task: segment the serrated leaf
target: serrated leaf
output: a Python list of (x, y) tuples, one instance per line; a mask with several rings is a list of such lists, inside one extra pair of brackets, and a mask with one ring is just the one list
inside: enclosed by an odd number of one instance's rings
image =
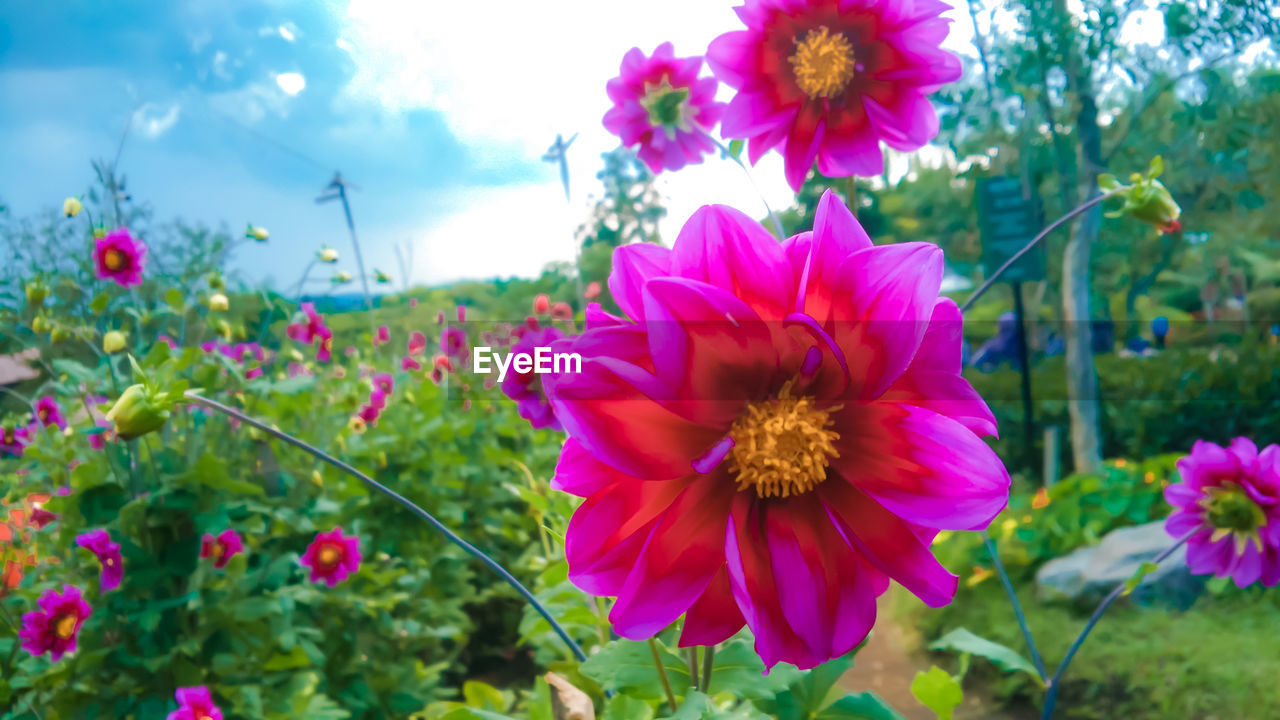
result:
[[(609, 643), (582, 663), (581, 672), (587, 677), (599, 683), (607, 690), (624, 691), (637, 697), (656, 699), (666, 698), (648, 643), (625, 640), (618, 640)], [(690, 678), (687, 666), (682, 658), (658, 642), (659, 654), (669, 681), (676, 695), (684, 695), (690, 687)]]
[(928, 671), (917, 672), (910, 686), (911, 693), (923, 704), (935, 713), (940, 720), (952, 720), (955, 708), (963, 702), (963, 691), (959, 682), (948, 673), (935, 665)]
[(985, 658), (1006, 671), (1022, 671), (1039, 681), (1039, 675), (1034, 665), (1019, 653), (1005, 646), (980, 637), (964, 628), (957, 628), (930, 644), (928, 648), (934, 651), (950, 651), (971, 654)]
[(1141, 563), (1139, 567), (1132, 576), (1125, 581), (1122, 595), (1126, 596), (1132, 593), (1145, 578), (1145, 577), (1159, 568), (1158, 564), (1149, 561)]

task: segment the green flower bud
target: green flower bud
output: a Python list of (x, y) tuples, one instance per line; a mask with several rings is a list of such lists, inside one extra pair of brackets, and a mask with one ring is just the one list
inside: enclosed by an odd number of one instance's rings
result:
[(72, 337), (71, 331), (61, 326), (52, 328), (50, 335), (50, 340), (54, 343), (59, 343), (67, 340)]
[(25, 286), (26, 297), (30, 305), (42, 305), (44, 301), (48, 296), (50, 291), (47, 285), (39, 280), (34, 280)]
[(51, 322), (46, 316), (38, 315), (32, 320), (32, 330), (37, 333), (42, 334), (51, 331)]
[(215, 293), (209, 297), (208, 303), (210, 310), (219, 311), (226, 311), (229, 307), (229, 299), (224, 293)]
[(106, 419), (114, 424), (114, 430), (120, 438), (127, 440), (136, 438), (159, 429), (166, 423), (170, 416), (173, 403), (168, 394), (160, 392), (143, 384), (136, 384), (127, 388), (107, 414)]
[(254, 240), (258, 242), (263, 242), (267, 241), (269, 237), (269, 233), (266, 228), (249, 224), (246, 230), (246, 238)]
[(73, 217), (79, 214), (83, 208), (82, 203), (77, 197), (69, 197), (64, 200), (63, 209), (64, 215), (67, 217)]
[(1138, 220), (1154, 225), (1162, 232), (1174, 232), (1181, 228), (1179, 220), (1181, 209), (1169, 192), (1157, 178), (1163, 171), (1163, 162), (1161, 156), (1154, 156), (1146, 174), (1132, 173), (1130, 177), (1130, 185), (1121, 184), (1115, 176), (1108, 174), (1099, 175), (1098, 186), (1106, 192), (1114, 192), (1124, 199), (1124, 205), (1116, 211), (1107, 214), (1110, 218), (1128, 214)]
[(120, 331), (110, 331), (104, 334), (102, 347), (104, 352), (111, 354), (117, 353), (125, 348), (127, 339), (125, 334)]

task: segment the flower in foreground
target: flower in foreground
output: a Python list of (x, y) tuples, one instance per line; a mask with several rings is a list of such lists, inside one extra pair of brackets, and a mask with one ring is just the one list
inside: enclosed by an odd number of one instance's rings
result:
[(173, 401), (171, 395), (147, 384), (136, 384), (126, 389), (105, 416), (106, 420), (112, 423), (115, 434), (121, 439), (130, 440), (161, 428), (170, 417)]
[(37, 400), (34, 406), (34, 415), (42, 427), (56, 426), (60, 429), (65, 429), (67, 424), (60, 407), (53, 396), (46, 396)]
[(120, 546), (111, 540), (109, 533), (103, 529), (96, 529), (77, 536), (75, 540), (77, 545), (90, 551), (95, 555), (101, 565), (100, 580), (100, 592), (108, 592), (118, 587), (123, 577), (123, 561), (120, 551)]
[(19, 634), (23, 649), (35, 657), (48, 653), (55, 663), (66, 653), (76, 651), (78, 634), (85, 619), (91, 615), (93, 609), (84, 600), (79, 588), (66, 584), (61, 593), (52, 589), (46, 591), (37, 602), (40, 609), (23, 614), (23, 626)]
[(1189, 455), (1176, 463), (1182, 481), (1165, 487), (1163, 496), (1176, 509), (1165, 522), (1166, 532), (1179, 539), (1191, 532), (1187, 542), (1187, 562), (1192, 574), (1231, 577), (1237, 586), (1244, 587), (1256, 582), (1269, 587), (1280, 583), (1280, 445), (1271, 444), (1260, 452), (1251, 440), (1240, 436), (1226, 448), (1203, 440), (1195, 442)]
[(682, 646), (718, 643), (748, 625), (766, 667), (783, 660), (805, 669), (845, 654), (865, 638), (875, 621), (876, 599), (894, 579), (934, 608), (952, 600), (959, 581), (934, 558), (929, 545), (939, 530), (984, 529), (1007, 502), (1010, 476), (981, 436), (995, 434), (995, 417), (961, 374), (962, 319), (954, 302), (938, 296), (943, 272), (942, 252), (927, 242), (874, 246), (838, 197), (828, 191), (819, 202), (814, 229), (778, 244), (763, 227), (735, 209), (704, 206), (686, 223), (672, 249), (639, 243), (616, 249), (609, 288), (625, 318), (589, 307), (585, 334), (552, 344), (553, 352), (580, 352), (581, 373), (543, 374), (544, 389), (569, 436), (560, 457), (553, 486), (585, 498), (569, 524), (565, 541), (571, 581), (591, 594), (618, 597), (609, 616), (618, 634), (631, 640), (651, 637), (684, 614)]
[(175, 698), (178, 704), (178, 709), (168, 714), (166, 720), (224, 720), (221, 710), (213, 703), (210, 692), (206, 686), (198, 686), (196, 687), (178, 688), (175, 692)]
[(95, 241), (94, 256), (97, 278), (104, 280), (111, 280), (126, 288), (141, 284), (146, 261), (147, 246), (141, 241), (133, 238), (127, 229), (121, 228), (107, 233)]
[(336, 527), (331, 531), (318, 533), (300, 560), (300, 564), (310, 569), (310, 582), (324, 582), (331, 588), (358, 570), (362, 558), (358, 538), (351, 536), (344, 536), (341, 527)]
[(208, 533), (204, 534), (201, 545), (200, 558), (213, 560), (213, 564), (216, 569), (224, 569), (234, 556), (243, 552), (243, 545), (240, 535), (233, 529), (227, 528), (216, 536)]
[(797, 192), (816, 159), (820, 173), (833, 177), (879, 175), (885, 163), (878, 142), (900, 151), (915, 151), (938, 133), (939, 120), (926, 96), (942, 85), (960, 78), (962, 67), (958, 57), (938, 47), (948, 34), (949, 21), (939, 15), (951, 7), (937, 0), (885, 0), (873, 3), (857, 3), (846, 0), (748, 0), (735, 10), (747, 29), (725, 33), (711, 42), (706, 60), (719, 80), (736, 89), (720, 125), (723, 137), (749, 139), (748, 156), (752, 165), (771, 148), (781, 145), (787, 180)]
[(715, 143), (708, 134), (719, 121), (726, 105), (715, 101), (717, 81), (710, 77), (698, 78), (703, 61), (701, 57), (675, 58), (673, 44), (666, 42), (659, 45), (649, 58), (637, 46), (624, 54), (619, 76), (607, 82), (607, 93), (613, 105), (603, 118), (604, 127), (619, 137), (625, 146), (638, 146), (637, 156), (656, 174), (664, 170), (678, 170), (688, 164), (700, 163), (704, 154), (714, 151)]
[[(513, 366), (502, 381), (501, 388), (503, 393), (517, 403), (517, 410), (521, 417), (529, 421), (532, 427), (539, 429), (548, 428), (559, 431), (563, 429), (545, 395), (541, 381), (541, 375), (532, 371), (520, 373)], [(552, 326), (539, 327), (535, 329), (522, 326), (512, 333), (518, 337), (511, 351), (513, 356), (523, 353), (533, 356), (537, 347), (549, 347), (555, 341), (564, 337), (564, 333)]]

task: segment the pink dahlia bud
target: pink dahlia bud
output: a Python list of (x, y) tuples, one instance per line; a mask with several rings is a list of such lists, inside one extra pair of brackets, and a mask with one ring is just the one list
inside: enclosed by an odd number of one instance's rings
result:
[(571, 306), (566, 302), (561, 301), (554, 304), (551, 309), (551, 313), (552, 317), (558, 320), (571, 320), (573, 317), (573, 311)]
[(535, 314), (545, 314), (550, 311), (551, 303), (549, 297), (545, 294), (539, 294), (535, 299), (533, 309)]
[(599, 282), (593, 281), (589, 283), (584, 291), (584, 298), (588, 300), (593, 300), (601, 294), (602, 290)]

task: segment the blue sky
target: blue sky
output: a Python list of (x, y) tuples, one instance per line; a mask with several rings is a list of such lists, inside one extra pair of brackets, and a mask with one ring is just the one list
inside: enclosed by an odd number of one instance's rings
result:
[[(244, 250), (235, 261), (246, 277), (290, 286), (317, 247), (328, 243), (342, 252), (341, 268), (356, 271), (339, 205), (313, 202), (337, 168), (361, 189), (351, 197), (368, 264), (400, 277), (393, 245), (413, 244), (412, 282), (534, 274), (548, 261), (570, 258), (575, 228), (585, 215), (601, 153), (617, 145), (599, 124), (608, 104), (603, 89), (627, 49), (673, 40), (678, 54), (700, 54), (714, 36), (741, 26), (724, 0), (650, 0), (622, 5), (594, 0), (451, 2), (436, 0), (353, 0), (338, 2), (203, 0), (165, 1), (11, 0), (0, 5), (0, 131), (6, 155), (0, 166), (0, 197), (21, 217), (55, 205), (91, 182), (90, 159), (111, 157), (127, 124), (131, 129), (119, 163), (134, 196), (150, 203), (161, 219), (179, 216), (240, 231), (248, 221), (270, 228), (271, 242)], [(759, 198), (737, 168), (714, 158), (705, 165), (661, 178), (671, 215), (662, 229), (668, 240), (698, 205), (722, 201), (760, 216)], [(571, 151), (573, 203), (565, 203), (555, 169), (539, 160), (557, 132), (582, 133)], [(754, 172), (764, 195), (778, 207), (789, 199), (777, 156), (765, 158)], [(967, 53), (970, 28), (967, 16), (957, 13), (948, 45)]]

